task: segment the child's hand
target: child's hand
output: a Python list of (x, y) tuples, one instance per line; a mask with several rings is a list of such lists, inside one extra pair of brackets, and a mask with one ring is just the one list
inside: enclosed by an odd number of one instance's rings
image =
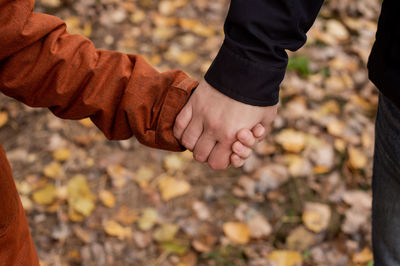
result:
[(237, 134), (237, 140), (232, 146), (232, 150), (233, 152), (230, 158), (231, 164), (234, 167), (241, 167), (244, 163), (247, 158), (251, 155), (253, 147), (257, 140), (262, 139), (266, 134), (266, 130), (261, 124), (257, 124), (252, 130), (246, 129), (241, 129)]

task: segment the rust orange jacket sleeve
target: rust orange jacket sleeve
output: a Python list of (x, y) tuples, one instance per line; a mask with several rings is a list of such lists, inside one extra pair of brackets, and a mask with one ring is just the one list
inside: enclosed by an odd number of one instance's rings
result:
[(0, 0), (0, 91), (32, 107), (47, 107), (57, 116), (67, 119), (78, 119), (90, 117), (109, 139), (127, 139), (133, 135), (142, 143), (151, 147), (177, 151), (182, 149), (172, 132), (173, 123), (177, 114), (186, 102), (192, 89), (197, 86), (197, 82), (180, 71), (169, 71), (160, 73), (153, 68), (139, 55), (129, 55), (113, 51), (97, 50), (89, 40), (81, 36), (67, 34), (65, 23), (57, 17), (33, 12), (34, 0)]

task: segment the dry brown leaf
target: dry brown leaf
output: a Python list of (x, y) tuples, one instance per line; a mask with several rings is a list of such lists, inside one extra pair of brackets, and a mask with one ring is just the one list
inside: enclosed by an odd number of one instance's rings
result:
[(195, 250), (199, 252), (210, 252), (213, 248), (217, 241), (217, 237), (212, 234), (206, 234), (196, 238), (192, 241), (192, 245)]
[(126, 225), (129, 225), (133, 223), (137, 220), (138, 216), (137, 213), (128, 207), (124, 205), (122, 205), (119, 209), (114, 218), (119, 222), (120, 222)]
[(243, 223), (237, 222), (228, 222), (223, 224), (223, 230), (225, 234), (233, 243), (240, 244), (245, 244), (249, 242), (250, 238), (250, 231), (247, 225)]
[(309, 231), (303, 226), (299, 226), (290, 232), (286, 239), (286, 244), (289, 249), (294, 250), (304, 251), (308, 249), (312, 246), (317, 242), (316, 235), (313, 233)]

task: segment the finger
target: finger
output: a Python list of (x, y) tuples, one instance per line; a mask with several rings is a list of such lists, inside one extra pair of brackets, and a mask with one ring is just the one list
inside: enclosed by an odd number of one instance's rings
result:
[(257, 124), (254, 128), (253, 126), (252, 132), (255, 138), (259, 138), (263, 136), (264, 135), (266, 131), (264, 126), (263, 125), (259, 123), (260, 124)]
[(236, 141), (232, 146), (232, 151), (237, 155), (243, 159), (246, 159), (251, 155), (252, 149), (243, 145), (240, 141)]
[(248, 129), (242, 129), (238, 132), (237, 136), (238, 140), (244, 145), (248, 147), (252, 147), (255, 144), (256, 140), (254, 136), (253, 135), (252, 131), (251, 131)]
[(219, 142), (214, 146), (214, 147), (207, 161), (209, 166), (213, 169), (217, 170), (221, 170), (225, 169), (229, 166), (230, 160), (230, 156), (232, 153), (231, 149), (231, 145), (226, 144)]
[(192, 118), (192, 106), (188, 104), (186, 104), (182, 110), (181, 110), (176, 119), (174, 125), (173, 131), (175, 138), (177, 138), (179, 141), (182, 137), (183, 133), (189, 124)]
[(182, 145), (191, 151), (193, 151), (194, 148), (197, 142), (203, 131), (203, 125), (202, 120), (198, 119), (192, 119), (182, 135), (181, 141)]
[(243, 166), (244, 162), (245, 161), (236, 154), (232, 154), (230, 158), (231, 162), (231, 165), (234, 167), (239, 168), (239, 167)]
[(203, 132), (203, 133), (200, 137), (195, 146), (194, 149), (193, 155), (196, 161), (202, 162), (206, 162), (211, 152), (216, 144), (216, 141), (211, 134), (206, 134), (206, 132)]

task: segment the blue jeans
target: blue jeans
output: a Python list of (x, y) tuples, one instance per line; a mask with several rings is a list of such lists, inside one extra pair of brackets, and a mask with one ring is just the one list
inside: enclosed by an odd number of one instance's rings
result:
[(372, 221), (372, 233), (374, 260), (374, 266), (391, 266), (400, 265), (400, 110), (387, 98), (380, 93), (375, 129), (375, 147), (372, 186), (373, 192)]

